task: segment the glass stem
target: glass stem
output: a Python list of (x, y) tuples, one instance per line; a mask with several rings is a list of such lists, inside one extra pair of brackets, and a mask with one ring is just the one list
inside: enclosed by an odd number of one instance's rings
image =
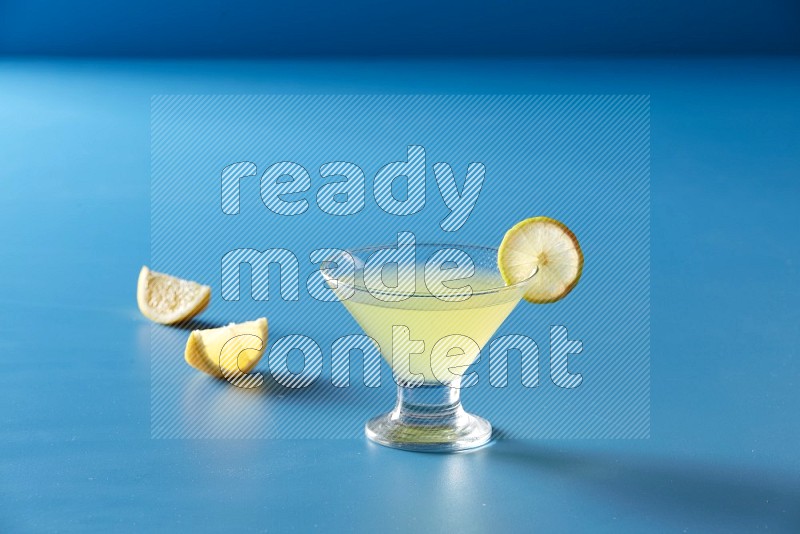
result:
[(425, 385), (416, 387), (410, 387), (398, 386), (398, 397), (396, 406), (392, 414), (392, 418), (407, 425), (446, 425), (459, 418), (464, 412), (460, 400), (460, 388), (441, 385)]

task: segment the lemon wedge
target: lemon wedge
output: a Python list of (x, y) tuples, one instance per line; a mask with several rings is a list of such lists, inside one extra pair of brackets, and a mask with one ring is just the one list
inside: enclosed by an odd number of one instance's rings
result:
[(185, 360), (191, 366), (203, 372), (219, 378), (236, 378), (251, 371), (262, 357), (267, 343), (268, 325), (266, 318), (260, 318), (254, 321), (237, 324), (232, 323), (224, 327), (192, 331), (187, 342), (185, 353)]
[(524, 296), (527, 301), (534, 303), (552, 303), (565, 297), (577, 284), (581, 276), (583, 265), (583, 254), (576, 237), (564, 224), (548, 217), (541, 216), (524, 220), (512, 227), (505, 235), (498, 252), (498, 267), (504, 280), (508, 285), (526, 280), (536, 268), (537, 271)]
[(143, 265), (139, 275), (137, 290), (137, 298), (139, 309), (143, 315), (155, 322), (163, 324), (172, 324), (187, 320), (195, 316), (204, 310), (210, 301), (211, 291), (210, 287), (191, 281), (152, 271)]

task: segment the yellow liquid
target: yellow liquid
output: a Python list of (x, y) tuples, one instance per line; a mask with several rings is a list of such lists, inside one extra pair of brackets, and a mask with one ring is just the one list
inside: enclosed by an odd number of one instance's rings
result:
[[(473, 288), (473, 295), (463, 302), (442, 301), (434, 297), (426, 290), (424, 282), (417, 280), (417, 293), (401, 302), (385, 302), (375, 298), (364, 291), (356, 291), (356, 295), (342, 302), (367, 335), (377, 341), (381, 353), (392, 368), (395, 376), (405, 381), (423, 378), (426, 384), (449, 383), (448, 376), (463, 374), (468, 366), (474, 362), (483, 347), (514, 308), (522, 296), (522, 291), (510, 288), (481, 295), (481, 291), (502, 287), (504, 282), (497, 274), (476, 272), (467, 282)], [(418, 353), (408, 354), (408, 344), (397, 344), (393, 348), (393, 327), (397, 333), (397, 327), (408, 327), (411, 341), (423, 341), (424, 349), (417, 343)], [(456, 344), (444, 342), (435, 353), (432, 349), (440, 339), (455, 335), (465, 336), (475, 341), (451, 339)], [(403, 335), (402, 339), (408, 339), (409, 335)]]

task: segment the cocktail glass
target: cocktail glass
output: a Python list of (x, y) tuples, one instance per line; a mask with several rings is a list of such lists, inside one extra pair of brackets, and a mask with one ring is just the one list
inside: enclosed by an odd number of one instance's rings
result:
[[(382, 445), (407, 450), (446, 452), (480, 447), (491, 440), (492, 425), (483, 418), (466, 412), (460, 403), (461, 390), (467, 380), (467, 369), (479, 355), (480, 351), (522, 298), (534, 276), (512, 285), (505, 285), (497, 266), (497, 248), (460, 245), (416, 244), (413, 257), (398, 260), (393, 268), (381, 270), (380, 276), (385, 285), (399, 287), (399, 273), (411, 274), (416, 282), (413, 290), (389, 289), (373, 290), (365, 282), (365, 267), (374, 254), (395, 248), (394, 246), (374, 247), (348, 251), (355, 268), (355, 276), (348, 282), (335, 278), (323, 268), (323, 274), (336, 295), (367, 335), (375, 341), (381, 354), (391, 367), (397, 386), (397, 401), (394, 410), (367, 421), (365, 431), (368, 438)], [(451, 257), (464, 258), (466, 253), (475, 268), (460, 271), (462, 275), (472, 271), (470, 278), (438, 284), (441, 277), (436, 275), (459, 266), (439, 261)], [(332, 264), (341, 264), (341, 257), (331, 256)], [(439, 260), (432, 267), (428, 262), (433, 258)], [(429, 279), (424, 275), (428, 264)]]

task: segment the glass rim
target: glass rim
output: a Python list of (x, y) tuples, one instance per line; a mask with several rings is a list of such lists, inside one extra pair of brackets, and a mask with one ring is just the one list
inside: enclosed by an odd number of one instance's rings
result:
[[(448, 294), (448, 298), (466, 297), (497, 294), (508, 291), (519, 290), (531, 282), (538, 272), (538, 268), (534, 268), (528, 277), (512, 284), (476, 291)], [(338, 280), (339, 287), (343, 287), (371, 295), (377, 294), (387, 296), (413, 298), (433, 298), (441, 300), (438, 296), (431, 294), (422, 294), (397, 291), (372, 291), (365, 287), (361, 287)], [(455, 248), (479, 250), (493, 253), (496, 259), (500, 248), (490, 246), (453, 243), (443, 243), (423, 242), (414, 244), (414, 248), (421, 247)], [(398, 247), (395, 243), (354, 248), (342, 249), (353, 257), (368, 251), (373, 252)], [(320, 271), (324, 278), (328, 278), (321, 267)], [(495, 269), (499, 272), (499, 268), (495, 263)], [(356, 268), (356, 272), (360, 269)]]

